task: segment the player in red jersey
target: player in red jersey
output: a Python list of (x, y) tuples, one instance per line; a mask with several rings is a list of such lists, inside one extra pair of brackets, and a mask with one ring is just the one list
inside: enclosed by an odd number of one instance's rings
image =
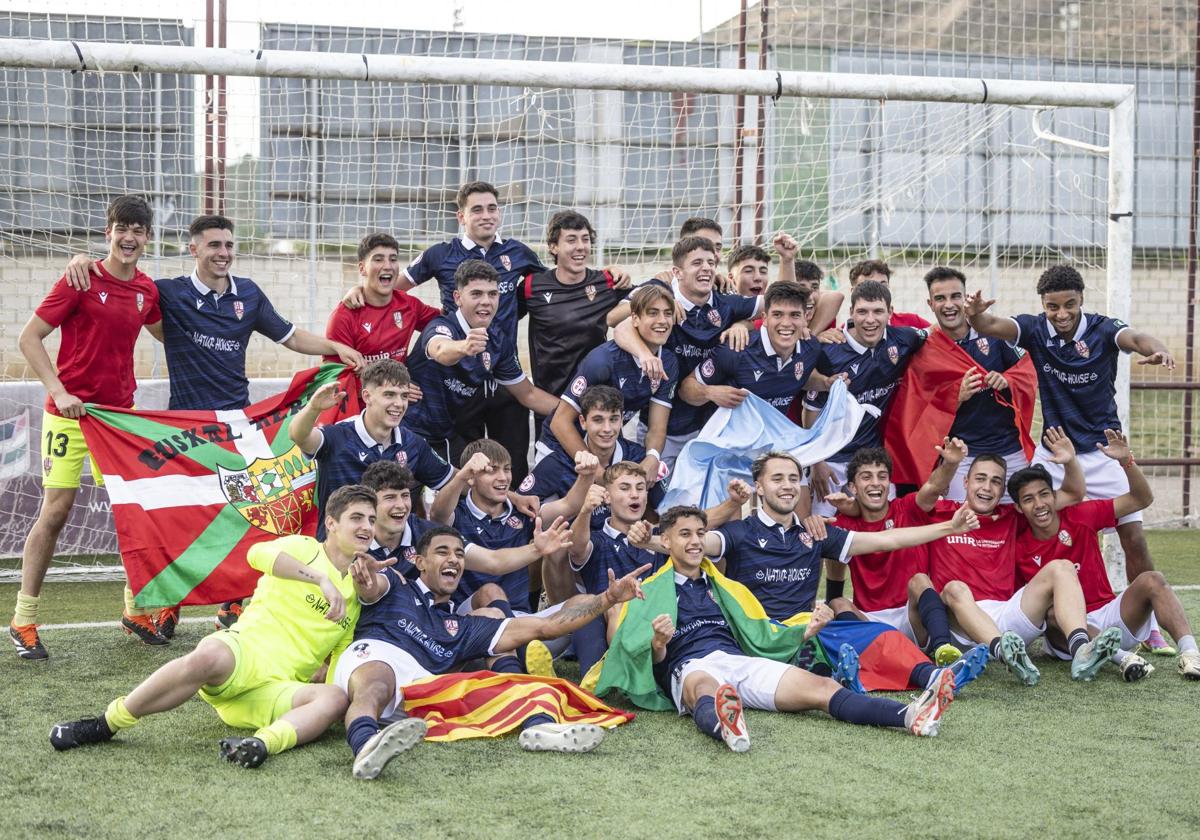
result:
[[(97, 265), (98, 274), (87, 291), (75, 291), (63, 276), (54, 286), (21, 331), (18, 344), (25, 359), (46, 388), (47, 396), (42, 422), (43, 500), (37, 519), (26, 538), (22, 560), (22, 582), (9, 632), (20, 659), (44, 660), (49, 657), (36, 629), (41, 587), (61, 530), (66, 522), (78, 490), (84, 459), (89, 460), (96, 483), (103, 483), (78, 425), (88, 402), (128, 409), (132, 406), (135, 388), (133, 349), (143, 325), (161, 340), (161, 318), (156, 284), (136, 267), (151, 234), (153, 211), (143, 197), (130, 195), (113, 200), (107, 211), (105, 232), (110, 254)], [(127, 585), (123, 628), (149, 644), (167, 644), (156, 629), (151, 616), (133, 606), (132, 594)], [(43, 342), (57, 328), (62, 333), (57, 363), (51, 361)]]
[[(1105, 430), (1107, 444), (1097, 446), (1105, 455), (1119, 463), (1128, 479), (1130, 490), (1116, 498), (1091, 500), (1055, 510), (1052, 475), (1039, 464), (1018, 471), (1009, 479), (1009, 491), (1025, 520), (1018, 523), (1018, 583), (1032, 579), (1049, 563), (1062, 560), (1071, 564), (1078, 573), (1086, 604), (1088, 625), (1092, 632), (1119, 631), (1121, 650), (1113, 657), (1126, 681), (1134, 681), (1149, 674), (1154, 668), (1131, 650), (1149, 638), (1154, 617), (1175, 637), (1179, 651), (1177, 663), (1179, 673), (1188, 680), (1200, 680), (1200, 652), (1182, 605), (1160, 571), (1143, 571), (1119, 595), (1114, 593), (1108, 578), (1097, 534), (1099, 529), (1116, 528), (1119, 518), (1148, 508), (1154, 497), (1146, 478), (1135, 463), (1126, 438), (1120, 432)], [(1058, 627), (1049, 626), (1044, 644), (1050, 654), (1066, 659), (1065, 641)]]
[[(365, 365), (387, 357), (405, 364), (413, 335), (420, 332), (432, 320), (442, 314), (440, 309), (428, 305), (397, 287), (397, 283), (402, 274), (398, 241), (387, 233), (373, 233), (363, 238), (358, 247), (358, 269), (362, 282), (358, 288), (363, 304), (353, 308), (340, 301), (327, 322), (326, 336), (331, 340), (353, 347), (363, 355)], [(419, 388), (410, 384), (410, 400), (421, 398)], [(323, 356), (325, 361), (339, 362), (338, 355)]]
[[(1067, 648), (1072, 660), (1071, 673), (1074, 680), (1089, 681), (1119, 648), (1120, 632), (1112, 628), (1091, 639), (1088, 633), (1084, 599), (1077, 572), (1068, 561), (1049, 562), (1023, 586), (1016, 587), (1017, 527), (1022, 517), (1014, 505), (1000, 505), (1008, 465), (1001, 456), (985, 453), (974, 458), (966, 478), (966, 502), (980, 519), (981, 528), (972, 534), (954, 536), (929, 544), (930, 576), (956, 621), (955, 636), (960, 642), (988, 643), (990, 654), (1005, 661), (1027, 685), (1035, 685), (1041, 675), (1027, 655), (1026, 645), (1046, 631), (1046, 618), (1052, 608), (1057, 626), (1066, 628)], [(1053, 503), (1060, 509), (1083, 500), (1082, 470), (1072, 444), (1061, 429), (1049, 428), (1044, 439), (1056, 462), (1064, 466), (1066, 477)], [(958, 502), (939, 501), (929, 516), (939, 522), (954, 514)]]

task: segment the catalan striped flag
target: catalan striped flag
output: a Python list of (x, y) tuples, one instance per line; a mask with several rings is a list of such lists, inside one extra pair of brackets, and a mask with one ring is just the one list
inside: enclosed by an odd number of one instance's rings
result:
[(519, 674), (478, 671), (429, 677), (404, 686), (404, 709), (407, 714), (424, 719), (428, 726), (426, 741), (453, 741), (471, 738), (498, 737), (519, 727), (522, 722), (533, 714), (547, 714), (560, 723), (593, 724), (610, 729), (632, 720), (636, 715), (609, 706), (574, 684), (562, 679)]

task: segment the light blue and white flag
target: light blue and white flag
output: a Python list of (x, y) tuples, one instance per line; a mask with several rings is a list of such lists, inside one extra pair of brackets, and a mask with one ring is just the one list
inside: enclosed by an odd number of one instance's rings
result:
[(805, 467), (821, 461), (836, 453), (852, 440), (865, 414), (879, 415), (879, 410), (873, 406), (860, 404), (848, 391), (843, 380), (833, 382), (826, 406), (810, 429), (797, 426), (775, 407), (751, 393), (736, 409), (719, 408), (696, 437), (685, 444), (676, 461), (669, 486), (659, 509), (663, 511), (675, 505), (695, 505), (704, 508), (718, 504), (727, 497), (726, 486), (731, 479), (738, 478), (750, 482), (750, 466), (757, 456), (771, 450), (787, 451)]

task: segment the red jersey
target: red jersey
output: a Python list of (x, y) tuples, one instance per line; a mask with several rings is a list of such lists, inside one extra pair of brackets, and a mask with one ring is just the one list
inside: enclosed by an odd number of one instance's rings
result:
[[(329, 317), (326, 332), (327, 338), (350, 346), (363, 354), (366, 364), (389, 357), (404, 364), (413, 334), (422, 330), (435, 318), (441, 315), (441, 311), (400, 290), (394, 290), (390, 302), (383, 306), (366, 305), (353, 311), (340, 302)], [(326, 355), (325, 361), (339, 362), (337, 355)]]
[[(134, 375), (134, 346), (143, 325), (161, 321), (158, 290), (151, 278), (138, 270), (129, 281), (119, 280), (110, 274), (101, 262), (97, 262), (89, 290), (80, 292), (71, 288), (64, 277), (57, 281), (35, 312), (40, 319), (60, 330), (61, 338), (56, 365), (59, 378), (67, 392), (84, 402), (123, 408), (132, 407), (136, 383)], [(52, 414), (60, 415), (48, 394), (44, 408)]]
[(889, 326), (906, 327), (925, 329), (930, 328), (930, 323), (925, 319), (914, 313), (898, 312), (894, 311), (889, 320)]
[[(924, 545), (890, 552), (879, 552), (857, 555), (849, 563), (854, 603), (860, 610), (873, 611), (898, 607), (908, 603), (908, 580), (917, 573), (928, 573), (928, 549)], [(835, 518), (834, 525), (855, 532), (877, 532), (926, 524), (929, 519), (916, 503), (916, 492), (891, 501), (885, 519), (870, 522), (860, 517), (850, 517), (840, 514)]]
[[(928, 544), (930, 575), (934, 587), (939, 593), (948, 581), (959, 580), (968, 585), (975, 600), (1007, 600), (1016, 592), (1016, 534), (1018, 523), (1025, 519), (1012, 504), (998, 506), (992, 514), (979, 517), (981, 528), (964, 534), (945, 537)], [(938, 500), (927, 521), (942, 522), (950, 520), (961, 503), (949, 500)]]
[(1117, 527), (1113, 499), (1083, 501), (1059, 511), (1059, 531), (1048, 540), (1038, 540), (1023, 515), (1018, 526), (1018, 583), (1023, 584), (1032, 579), (1046, 563), (1058, 559), (1065, 559), (1073, 563), (1077, 571), (1088, 611), (1104, 606), (1115, 598), (1107, 573), (1097, 533), (1101, 529)]

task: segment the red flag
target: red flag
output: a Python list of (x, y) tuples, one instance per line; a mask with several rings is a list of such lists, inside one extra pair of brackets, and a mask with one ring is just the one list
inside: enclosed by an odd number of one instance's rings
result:
[[(898, 484), (922, 484), (936, 465), (938, 457), (934, 447), (940, 445), (952, 426), (958, 406), (958, 395), (963, 376), (971, 369), (987, 374), (967, 352), (941, 330), (933, 329), (921, 352), (914, 355), (890, 403), (885, 424), (885, 446), (893, 460), (892, 481)], [(1036, 374), (1030, 356), (1026, 355), (1003, 373), (1009, 384), (1008, 392), (991, 391), (997, 402), (1013, 409), (1019, 436), (1027, 458), (1032, 458), (1034, 443), (1029, 433), (1037, 392)]]

